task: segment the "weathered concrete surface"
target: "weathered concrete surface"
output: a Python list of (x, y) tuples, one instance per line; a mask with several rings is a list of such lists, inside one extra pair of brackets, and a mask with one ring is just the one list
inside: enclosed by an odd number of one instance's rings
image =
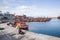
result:
[(5, 22), (4, 24), (0, 24), (0, 29), (2, 27), (6, 29), (4, 30), (0, 30), (0, 40), (60, 40), (60, 38), (51, 36), (46, 35), (42, 34), (32, 33), (34, 32), (24, 31), (24, 30), (22, 31), (26, 33), (24, 35), (18, 34), (18, 30), (17, 29), (10, 26), (7, 26)]
[(4, 30), (0, 30), (0, 40), (20, 40), (20, 37), (21, 39), (23, 35), (18, 34), (18, 30), (17, 29), (10, 26), (7, 26), (5, 22), (4, 24), (0, 24), (0, 28), (6, 28)]
[(30, 32), (26, 32), (25, 37), (22, 38), (22, 40), (60, 40), (60, 38), (56, 37), (50, 36), (47, 35), (34, 33)]

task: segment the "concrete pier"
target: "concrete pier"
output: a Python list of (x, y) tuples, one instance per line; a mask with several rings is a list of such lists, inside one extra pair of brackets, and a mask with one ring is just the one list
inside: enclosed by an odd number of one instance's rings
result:
[(41, 34), (39, 34), (27, 31), (23, 30), (22, 31), (26, 33), (24, 35), (18, 34), (18, 30), (17, 29), (10, 26), (7, 26), (6, 23), (2, 23), (4, 24), (0, 24), (0, 28), (6, 28), (4, 30), (0, 30), (0, 40), (60, 40), (60, 38), (52, 36)]

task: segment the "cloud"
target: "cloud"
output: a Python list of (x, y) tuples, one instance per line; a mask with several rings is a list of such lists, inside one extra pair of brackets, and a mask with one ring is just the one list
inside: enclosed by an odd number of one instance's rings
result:
[(40, 17), (41, 16), (58, 16), (60, 12), (60, 11), (57, 10), (59, 9), (48, 9), (42, 8), (35, 6), (20, 6), (16, 7), (16, 14), (18, 11), (18, 14), (25, 14), (29, 16), (39, 17), (38, 16)]
[[(45, 8), (48, 6), (44, 7), (42, 6), (41, 8), (38, 4), (38, 7), (36, 3), (35, 5), (30, 4), (30, 1), (28, 0), (29, 1), (25, 0), (2, 0), (2, 2), (0, 4), (0, 10), (2, 10), (4, 12), (8, 11), (13, 14), (14, 13), (16, 13), (16, 15), (21, 15), (26, 14), (24, 15), (37, 17), (40, 16), (38, 17), (43, 16), (56, 16), (60, 15), (60, 8), (50, 8), (52, 7)], [(25, 4), (29, 4), (27, 5), (25, 5)], [(23, 4), (24, 4), (23, 6), (22, 4)], [(32, 0), (31, 1), (32, 3)], [(27, 2), (28, 3), (26, 3), (26, 2)], [(2, 5), (4, 6), (1, 6)]]
[(38, 7), (33, 5), (34, 6), (27, 6), (23, 5), (21, 6), (16, 6), (15, 8), (7, 7), (9, 6), (1, 7), (0, 6), (0, 10), (4, 11), (4, 12), (8, 11), (13, 14), (14, 13), (17, 15), (23, 15), (24, 14), (28, 16), (36, 17), (47, 16), (45, 17), (50, 16), (56, 16), (60, 15), (60, 9), (47, 9)]

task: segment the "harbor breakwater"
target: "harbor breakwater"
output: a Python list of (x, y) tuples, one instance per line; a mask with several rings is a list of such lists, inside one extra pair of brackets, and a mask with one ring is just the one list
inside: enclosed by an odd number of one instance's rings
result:
[(4, 24), (0, 24), (0, 28), (4, 28), (4, 30), (0, 30), (0, 40), (60, 40), (60, 38), (52, 36), (41, 34), (39, 34), (27, 31), (23, 30), (22, 31), (26, 33), (24, 35), (18, 34), (18, 30), (17, 29), (10, 26), (7, 26), (6, 23), (2, 23)]

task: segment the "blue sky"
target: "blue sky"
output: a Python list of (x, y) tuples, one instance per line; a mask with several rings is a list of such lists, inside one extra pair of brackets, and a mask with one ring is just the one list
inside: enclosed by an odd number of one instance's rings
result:
[(42, 15), (42, 17), (46, 16), (47, 18), (47, 16), (51, 17), (58, 16), (60, 15), (60, 0), (0, 0), (0, 10), (2, 10), (4, 12), (8, 11), (13, 14), (14, 13), (17, 15), (23, 15), (24, 14), (28, 16), (37, 17), (41, 17)]

